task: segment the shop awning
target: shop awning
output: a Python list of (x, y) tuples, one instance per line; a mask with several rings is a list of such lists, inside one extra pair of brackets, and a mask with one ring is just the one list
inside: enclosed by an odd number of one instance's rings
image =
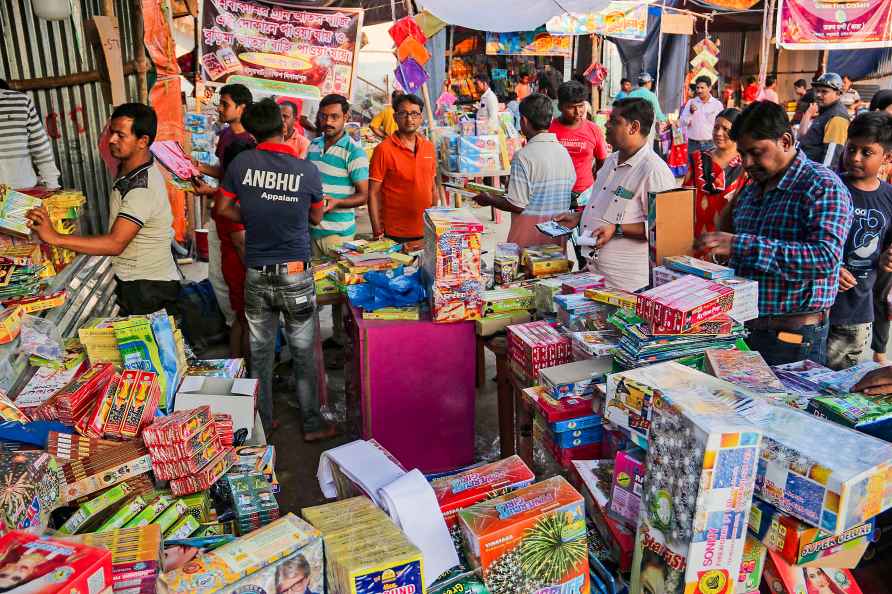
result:
[(609, 4), (609, 0), (562, 0), (558, 3), (554, 0), (539, 0), (533, 1), (515, 0), (509, 3), (502, 0), (416, 0), (417, 5), (426, 9), (447, 23), (481, 31), (504, 32), (533, 30), (547, 22), (551, 18), (568, 12), (584, 13), (601, 10)]

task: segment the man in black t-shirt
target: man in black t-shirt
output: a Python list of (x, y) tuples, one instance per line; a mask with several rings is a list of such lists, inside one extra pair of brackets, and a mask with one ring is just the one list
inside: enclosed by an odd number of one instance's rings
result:
[(889, 250), (892, 239), (892, 185), (877, 179), (882, 164), (892, 161), (892, 116), (884, 112), (871, 112), (859, 115), (849, 126), (847, 143), (843, 155), (843, 180), (852, 195), (854, 215), (852, 225), (847, 239), (839, 281), (839, 293), (830, 315), (830, 327), (827, 345), (827, 365), (833, 369), (842, 369), (858, 364), (869, 343), (872, 323), (874, 319), (873, 294), (880, 259), (889, 260), (892, 255)]
[(245, 288), (245, 309), (250, 333), (251, 375), (260, 380), (260, 415), (267, 431), (278, 426), (273, 419), (272, 382), (273, 361), (279, 316), (284, 315), (286, 337), (292, 356), (305, 441), (315, 441), (335, 436), (335, 429), (325, 423), (320, 414), (316, 377), (315, 344), (317, 340), (315, 282), (309, 269), (310, 251), (309, 224), (319, 224), (323, 213), (323, 195), (321, 178), (315, 166), (297, 156), (293, 149), (283, 142), (283, 125), (279, 106), (269, 98), (248, 107), (242, 120), (245, 127), (258, 141), (257, 149), (241, 152), (228, 166), (221, 184), (221, 197), (215, 205), (215, 214), (244, 224), (246, 233), (245, 244), (246, 275)]

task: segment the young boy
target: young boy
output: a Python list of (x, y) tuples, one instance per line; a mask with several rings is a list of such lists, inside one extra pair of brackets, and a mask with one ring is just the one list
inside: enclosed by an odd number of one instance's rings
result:
[(879, 180), (878, 174), (882, 165), (892, 161), (892, 116), (883, 112), (871, 112), (858, 115), (849, 126), (848, 139), (843, 156), (843, 180), (853, 197), (854, 218), (846, 243), (839, 279), (839, 293), (830, 314), (830, 328), (827, 345), (828, 366), (834, 369), (843, 369), (860, 362), (863, 352), (868, 348), (872, 323), (874, 319), (873, 293), (881, 258), (892, 243), (892, 185)]

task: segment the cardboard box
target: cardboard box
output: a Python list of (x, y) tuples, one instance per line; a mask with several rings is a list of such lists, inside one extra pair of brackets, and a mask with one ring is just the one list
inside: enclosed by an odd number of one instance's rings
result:
[(866, 550), (875, 532), (875, 519), (835, 535), (808, 525), (793, 517), (782, 513), (770, 504), (759, 500), (754, 500), (749, 520), (749, 531), (771, 550), (777, 553), (788, 563), (801, 566), (840, 568), (851, 569), (856, 567)]
[(481, 292), (481, 297), (483, 301), (483, 316), (508, 313), (518, 311), (528, 311), (534, 309), (533, 300), (533, 294), (531, 290), (520, 287), (496, 289)]
[(716, 282), (689, 275), (639, 294), (636, 309), (637, 315), (649, 322), (652, 328), (657, 329), (662, 333), (667, 332), (684, 333), (699, 324), (731, 310), (733, 306), (734, 290)]
[(855, 581), (851, 571), (844, 569), (833, 569), (805, 568), (788, 564), (776, 553), (768, 550), (763, 577), (769, 592), (779, 594), (819, 594), (830, 591), (834, 594), (862, 594), (861, 590)]
[(694, 233), (694, 205), (695, 197), (693, 189), (684, 188), (648, 194), (648, 236), (650, 263), (651, 269), (663, 264), (663, 258), (667, 256), (693, 255)]
[(735, 273), (734, 269), (710, 262), (689, 256), (684, 255), (682, 256), (665, 256), (661, 264), (670, 269), (686, 274), (694, 275), (708, 280), (730, 279), (734, 277)]
[(643, 486), (645, 471), (645, 452), (637, 447), (631, 450), (617, 452), (614, 463), (614, 472), (610, 495), (609, 514), (624, 524), (633, 528), (637, 527), (641, 500), (643, 493)]
[(819, 396), (810, 400), (807, 410), (816, 416), (822, 417), (887, 441), (892, 441), (892, 396), (866, 396), (854, 393), (831, 396)]
[(209, 594), (223, 590), (233, 591), (230, 587), (240, 580), (257, 573), (283, 559), (301, 554), (311, 567), (309, 588), (315, 592), (321, 592), (323, 584), (323, 558), (321, 533), (303, 520), (292, 514), (287, 515), (253, 532), (212, 551), (201, 554), (183, 568), (162, 574), (159, 580), (159, 593)]
[(666, 381), (656, 381), (663, 390), (654, 400), (645, 465), (647, 469), (644, 481), (630, 592), (640, 592), (642, 588), (674, 594), (698, 592), (732, 593), (739, 575), (746, 537), (746, 525), (751, 505), (762, 433), (737, 413), (738, 402), (724, 390), (716, 390), (695, 380), (711, 378), (691, 369), (693, 385), (683, 390), (671, 385), (673, 377), (680, 374), (681, 365), (670, 363), (647, 368), (665, 374)]
[[(613, 473), (613, 462), (608, 460), (576, 460), (571, 463), (582, 484), (578, 486), (585, 499), (588, 515), (601, 537), (610, 549), (612, 559), (622, 572), (628, 572), (631, 567), (635, 536), (635, 530), (627, 527), (608, 515), (610, 480)], [(599, 479), (606, 474), (607, 482), (603, 482)]]
[[(484, 580), (491, 594), (512, 594), (520, 592), (537, 592), (544, 588), (556, 588), (561, 591), (589, 594), (589, 572), (585, 516), (582, 497), (564, 478), (557, 476), (531, 485), (504, 496), (480, 503), (459, 512), (462, 530), (471, 564), (482, 569)], [(567, 561), (566, 567), (548, 562), (554, 553), (531, 545), (535, 539), (551, 539), (554, 547), (560, 547)]]
[(741, 567), (736, 586), (735, 593), (740, 594), (758, 594), (765, 566), (767, 549), (762, 543), (751, 535), (748, 535), (746, 539)]
[(475, 321), (476, 327), (476, 334), (479, 336), (491, 336), (505, 330), (508, 326), (525, 323), (531, 321), (531, 314), (527, 311), (514, 311), (508, 313), (486, 316)]
[(551, 397), (547, 391), (541, 386), (534, 386), (523, 390), (525, 396), (541, 413), (549, 423), (575, 419), (589, 415), (596, 410), (596, 400), (600, 401), (600, 398), (586, 397), (571, 397), (558, 400)]
[(231, 415), (233, 422), (233, 430), (237, 431), (243, 428), (247, 430), (249, 439), (253, 436), (256, 402), (259, 392), (258, 380), (245, 378), (232, 379), (228, 378), (193, 376), (186, 376), (178, 389), (174, 410), (178, 411), (191, 409), (205, 405), (209, 406), (213, 414), (223, 413)]
[(431, 484), (447, 525), (450, 529), (459, 524), (458, 515), (459, 511), (481, 501), (505, 494), (530, 484), (535, 480), (535, 476), (519, 456), (514, 455), (504, 459), (455, 474), (431, 480)]
[[(42, 538), (26, 532), (12, 531), (0, 537), (0, 551), (4, 553), (5, 566), (12, 575), (20, 577), (22, 581), (6, 578), (13, 586), (11, 592), (24, 591), (39, 594), (67, 594), (77, 592), (83, 594), (98, 594), (112, 584), (111, 554), (108, 550), (62, 539)], [(23, 570), (20, 565), (30, 568), (30, 572)], [(30, 561), (26, 564), (21, 562), (25, 557)]]
[(553, 399), (588, 396), (592, 394), (592, 381), (600, 378), (606, 371), (604, 362), (593, 359), (586, 360), (550, 367), (542, 368), (539, 372), (540, 383)]

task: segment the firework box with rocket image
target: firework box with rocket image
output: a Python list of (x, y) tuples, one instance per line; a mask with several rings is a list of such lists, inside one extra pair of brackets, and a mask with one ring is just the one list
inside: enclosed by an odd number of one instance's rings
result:
[(647, 380), (655, 390), (646, 461), (646, 471), (640, 508), (630, 592), (648, 592), (652, 594), (683, 594), (687, 592), (710, 594), (733, 594), (739, 574), (747, 532), (747, 525), (756, 479), (762, 433), (739, 413), (740, 408), (752, 405), (752, 401), (727, 383), (676, 363), (651, 366)]
[(590, 594), (584, 499), (563, 477), (557, 476), (528, 486), (503, 496), (476, 504), (459, 512), (461, 525), (470, 564), (481, 567), (485, 583), (491, 594), (535, 594), (557, 592), (571, 592), (575, 594)]

